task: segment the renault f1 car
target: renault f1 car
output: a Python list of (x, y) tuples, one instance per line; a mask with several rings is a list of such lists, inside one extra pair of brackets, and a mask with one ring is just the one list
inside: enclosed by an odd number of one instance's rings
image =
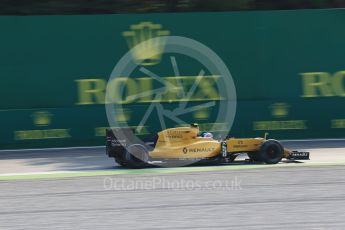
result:
[(213, 164), (230, 163), (234, 161), (237, 156), (243, 153), (247, 154), (251, 162), (260, 162), (268, 164), (276, 164), (284, 158), (290, 160), (309, 160), (309, 152), (292, 151), (284, 148), (279, 141), (271, 139), (267, 139), (267, 134), (262, 138), (227, 138), (224, 140), (219, 140), (213, 139), (212, 135), (200, 135), (199, 126), (195, 124), (188, 127), (180, 127), (167, 129), (160, 132), (151, 140), (142, 141), (137, 139), (130, 128), (122, 128), (108, 129), (106, 133), (106, 152), (109, 157), (114, 158), (118, 164), (129, 168), (143, 168), (151, 165), (165, 165), (169, 166), (169, 162), (183, 162), (183, 165), (192, 164)]

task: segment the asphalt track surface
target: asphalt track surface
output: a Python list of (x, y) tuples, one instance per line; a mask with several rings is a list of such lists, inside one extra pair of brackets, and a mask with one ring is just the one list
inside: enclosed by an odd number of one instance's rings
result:
[[(289, 148), (306, 149), (311, 152), (311, 160), (303, 163), (283, 163), (275, 166), (259, 165), (236, 165), (213, 167), (185, 167), (181, 169), (158, 169), (142, 171), (124, 170), (119, 167), (114, 167), (113, 160), (105, 158), (103, 148), (84, 149), (40, 150), (11, 152), (7, 151), (0, 152), (0, 229), (158, 229), (345, 229), (345, 141), (339, 141), (313, 142), (293, 142), (285, 143)], [(50, 178), (29, 178), (12, 176), (18, 174), (22, 175), (51, 173), (55, 175)], [(76, 172), (73, 177), (60, 177), (65, 171)], [(87, 172), (79, 177), (80, 171)], [(96, 171), (99, 175), (91, 174)]]

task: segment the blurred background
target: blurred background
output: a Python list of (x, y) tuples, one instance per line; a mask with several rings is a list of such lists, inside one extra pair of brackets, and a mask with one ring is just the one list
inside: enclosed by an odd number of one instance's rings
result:
[(70, 1), (64, 0), (49, 0), (45, 1), (29, 0), (3, 0), (0, 4), (0, 10), (1, 14), (20, 15), (45, 14), (83, 14), (126, 13), (141, 13), (164, 12), (193, 12), (224, 11), (257, 10), (276, 10), (299, 9), (311, 9), (334, 8), (340, 8), (345, 6), (345, 2), (341, 0), (283, 0), (279, 1), (271, 0), (189, 0), (105, 0), (74, 0)]
[[(228, 135), (238, 137), (261, 136), (266, 132), (278, 139), (344, 138), (345, 118), (344, 98), (345, 94), (345, 43), (344, 23), (345, 19), (344, 0), (318, 0), (308, 1), (286, 0), (282, 1), (264, 0), (236, 0), (232, 1), (210, 0), (142, 0), (54, 1), (2, 0), (0, 4), (0, 128), (0, 149), (104, 145), (105, 129), (109, 127), (105, 109), (105, 91), (111, 72), (119, 60), (137, 43), (161, 34), (186, 37), (200, 42), (215, 52), (223, 61), (230, 71), (236, 90), (237, 104), (234, 123)], [(117, 103), (121, 108), (116, 110), (114, 118), (119, 126), (142, 126), (139, 135), (150, 136), (163, 128), (157, 123), (157, 115), (150, 117), (145, 124), (141, 124), (142, 119), (151, 104), (159, 103), (172, 112), (183, 102), (194, 108), (204, 103), (215, 102), (215, 108), (200, 108), (180, 118), (187, 123), (198, 122), (203, 131), (222, 132), (228, 120), (218, 120), (222, 99), (227, 90), (219, 91), (218, 74), (205, 69), (205, 77), (193, 96), (187, 100), (171, 87), (158, 102), (151, 95), (129, 101), (130, 96), (136, 95), (145, 89), (152, 90), (161, 86), (153, 81), (148, 74), (137, 71), (114, 84), (125, 88), (117, 96)], [(185, 92), (191, 88), (202, 66), (196, 61), (182, 55), (176, 57), (180, 70), (178, 79), (171, 66), (171, 57), (162, 54), (147, 68), (164, 79), (173, 83), (180, 78)], [(133, 61), (139, 60), (143, 51), (133, 55)], [(167, 128), (179, 125), (172, 121), (167, 121)], [(156, 51), (158, 47), (150, 47)]]

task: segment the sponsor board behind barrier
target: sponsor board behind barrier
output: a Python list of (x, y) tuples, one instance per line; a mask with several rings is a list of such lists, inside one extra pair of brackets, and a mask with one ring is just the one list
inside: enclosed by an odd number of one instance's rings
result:
[[(1, 99), (0, 108), (0, 148), (20, 148), (88, 145), (103, 145), (105, 130), (109, 125), (105, 111), (105, 104), (110, 103), (120, 104), (122, 109), (116, 111), (114, 119), (121, 125), (141, 126), (139, 135), (150, 135), (160, 130), (159, 117), (154, 115), (144, 124), (139, 123), (151, 104), (158, 103), (173, 111), (177, 105), (186, 103), (195, 109), (183, 117), (184, 122), (199, 122), (201, 131), (211, 131), (217, 133), (216, 138), (224, 134), (225, 121), (216, 122), (223, 93), (216, 88), (222, 76), (206, 71), (203, 77), (199, 78), (200, 63), (187, 57), (175, 55), (180, 74), (176, 76), (168, 56), (162, 53), (165, 47), (154, 44), (147, 50), (134, 49), (132, 53), (133, 61), (158, 74), (163, 81), (169, 83), (159, 99), (151, 95), (135, 96), (142, 92), (153, 91), (161, 87), (161, 83), (147, 74), (137, 71), (131, 76), (120, 76), (109, 83), (110, 72), (122, 56), (131, 48), (135, 47), (135, 40), (144, 29), (152, 32), (152, 36), (178, 35), (195, 39), (212, 49), (229, 68), (236, 88), (237, 104), (235, 120), (229, 135), (238, 137), (261, 136), (268, 130), (273, 138), (291, 139), (302, 138), (333, 138), (344, 137), (345, 121), (345, 81), (344, 48), (345, 32), (342, 28), (345, 17), (345, 10), (300, 10), (295, 11), (216, 13), (203, 13), (81, 16), (0, 17), (1, 76), (0, 95)], [(106, 84), (118, 89), (110, 101), (106, 101)], [(191, 97), (182, 93), (191, 89), (196, 81), (200, 81)], [(200, 106), (206, 102), (214, 102), (213, 107), (207, 108)], [(165, 126), (172, 127), (180, 125), (168, 120)], [(336, 31), (337, 36), (328, 36)]]

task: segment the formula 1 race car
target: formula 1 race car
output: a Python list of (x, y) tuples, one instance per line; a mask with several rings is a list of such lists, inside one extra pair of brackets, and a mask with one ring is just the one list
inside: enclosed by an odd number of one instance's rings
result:
[(144, 141), (138, 140), (130, 128), (122, 128), (108, 129), (106, 133), (106, 151), (108, 156), (114, 158), (116, 162), (120, 165), (131, 168), (142, 168), (155, 165), (162, 166), (177, 166), (176, 162), (183, 162), (183, 165), (196, 164), (211, 164), (230, 163), (234, 161), (237, 156), (243, 153), (247, 154), (251, 162), (260, 162), (268, 164), (275, 164), (279, 162), (284, 158), (291, 160), (309, 160), (309, 152), (305, 152), (291, 151), (285, 148), (276, 140), (270, 139), (266, 139), (267, 133), (264, 138), (227, 138), (224, 140), (215, 140), (210, 133), (199, 134), (199, 128), (197, 124), (193, 124), (189, 127), (183, 127), (171, 128), (161, 131), (152, 140)]

